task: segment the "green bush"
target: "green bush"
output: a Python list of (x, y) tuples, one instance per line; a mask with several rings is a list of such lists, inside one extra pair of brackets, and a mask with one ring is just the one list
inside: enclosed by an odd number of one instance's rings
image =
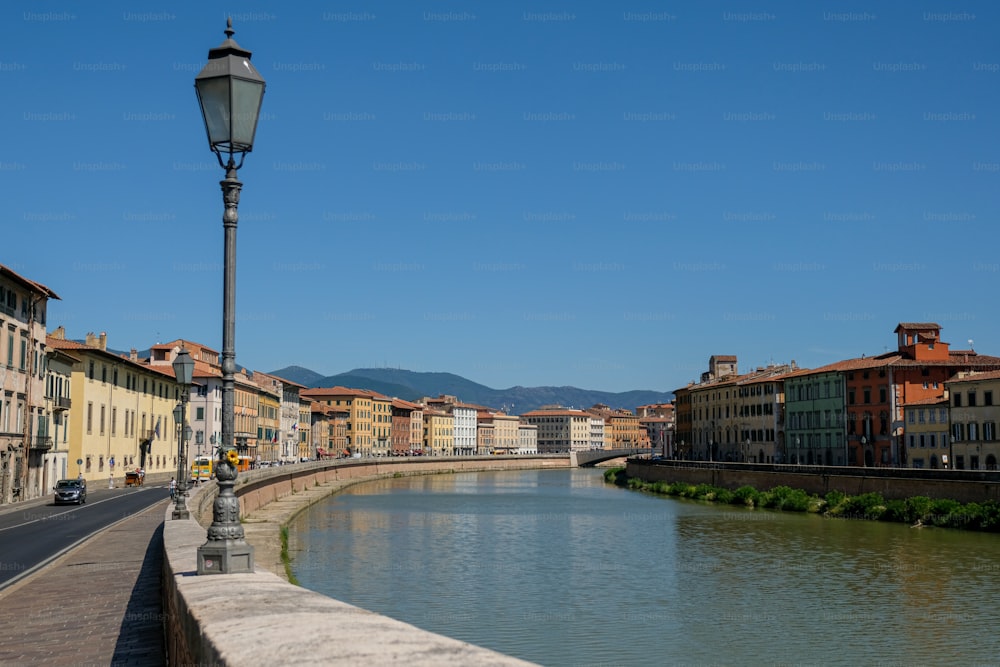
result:
[(847, 498), (846, 494), (838, 490), (834, 490), (827, 493), (825, 497), (826, 508), (826, 512), (832, 515), (836, 515), (840, 513)]
[(674, 482), (669, 487), (668, 494), (681, 497), (691, 497), (694, 489), (692, 485), (682, 482)]
[(694, 489), (693, 497), (697, 499), (710, 500), (714, 500), (716, 493), (716, 488), (709, 484), (699, 484)]
[(722, 488), (718, 488), (715, 493), (715, 502), (727, 504), (731, 504), (736, 495), (732, 491)]
[(908, 510), (906, 501), (902, 500), (888, 500), (885, 504), (885, 510), (879, 520), (897, 522), (907, 522)]
[(787, 486), (779, 486), (772, 488), (769, 492), (769, 498), (765, 507), (772, 507), (779, 510), (804, 512), (809, 510), (811, 497), (804, 490), (798, 489), (793, 489)]
[(928, 516), (927, 517), (929, 524), (937, 526), (949, 526), (953, 515), (961, 508), (961, 504), (956, 501), (949, 499), (936, 499), (931, 502)]
[(744, 505), (748, 507), (755, 507), (760, 493), (754, 488), (748, 485), (737, 488), (733, 495), (734, 496), (731, 502), (738, 505)]
[(873, 492), (863, 494), (848, 498), (843, 504), (843, 508), (839, 515), (848, 518), (879, 520), (886, 509), (885, 500), (879, 493)]
[(925, 520), (931, 512), (932, 501), (929, 497), (923, 496), (915, 496), (906, 499), (906, 514), (903, 521), (913, 523)]
[(645, 482), (639, 478), (633, 477), (628, 477), (626, 483), (628, 488), (633, 489), (641, 489), (645, 486)]
[(852, 496), (836, 490), (828, 492), (823, 498), (786, 486), (778, 486), (766, 491), (760, 491), (748, 485), (742, 486), (734, 491), (708, 484), (693, 485), (685, 482), (648, 482), (627, 476), (624, 468), (614, 468), (604, 472), (605, 482), (632, 489), (686, 498), (703, 500), (749, 507), (770, 508), (786, 511), (813, 512), (825, 511), (826, 516), (911, 523), (922, 522), (929, 525), (969, 530), (1000, 532), (1000, 502), (990, 500), (985, 502), (962, 504), (952, 499), (932, 499), (925, 496), (916, 496), (903, 500), (886, 500), (881, 494), (873, 492)]

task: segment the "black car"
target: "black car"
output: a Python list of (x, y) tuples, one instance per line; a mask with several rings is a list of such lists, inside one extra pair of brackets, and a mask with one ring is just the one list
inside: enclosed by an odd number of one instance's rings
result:
[(54, 488), (55, 494), (55, 504), (82, 504), (86, 502), (87, 492), (86, 480), (80, 479), (64, 479), (58, 481)]

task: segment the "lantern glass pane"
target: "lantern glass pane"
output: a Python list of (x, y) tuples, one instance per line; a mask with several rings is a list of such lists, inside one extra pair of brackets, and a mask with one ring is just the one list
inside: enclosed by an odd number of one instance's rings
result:
[(230, 142), (229, 82), (226, 77), (197, 80), (197, 87), (208, 134), (210, 145), (214, 146), (221, 143), (226, 143)]
[(256, 126), (264, 88), (262, 82), (256, 82), (238, 79), (233, 79), (233, 95), (232, 140), (234, 145), (248, 149), (252, 148)]

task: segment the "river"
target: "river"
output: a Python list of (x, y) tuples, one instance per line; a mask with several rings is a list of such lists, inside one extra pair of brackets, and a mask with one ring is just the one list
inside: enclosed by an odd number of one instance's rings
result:
[(304, 587), (416, 626), (545, 665), (986, 665), (1000, 662), (1000, 536), (995, 535), (721, 506), (649, 495), (605, 484), (600, 470), (577, 469), (446, 474), (381, 480), (351, 487), (302, 513), (288, 528), (294, 573)]

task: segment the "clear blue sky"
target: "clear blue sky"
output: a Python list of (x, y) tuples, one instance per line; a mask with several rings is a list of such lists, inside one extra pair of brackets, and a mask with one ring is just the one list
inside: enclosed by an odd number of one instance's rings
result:
[(490, 386), (572, 385), (601, 390), (673, 389), (698, 376), (711, 354), (737, 354), (742, 367), (793, 360), (808, 368), (892, 347), (898, 321), (937, 321), (951, 345), (1000, 355), (998, 220), (1000, 189), (1000, 4), (993, 2), (406, 2), (221, 3), (7, 2), (0, 10), (0, 84), (4, 92), (0, 169), (5, 220), (0, 262), (54, 289), (64, 300), (51, 304), (49, 328), (64, 324), (71, 338), (106, 330), (111, 347), (126, 349), (184, 337), (221, 349), (222, 172), (209, 150), (192, 83), (210, 48), (222, 43), (226, 14), (268, 84), (255, 149), (245, 162), (238, 234), (237, 362), (266, 371), (297, 363), (327, 375), (369, 365), (456, 373)]

